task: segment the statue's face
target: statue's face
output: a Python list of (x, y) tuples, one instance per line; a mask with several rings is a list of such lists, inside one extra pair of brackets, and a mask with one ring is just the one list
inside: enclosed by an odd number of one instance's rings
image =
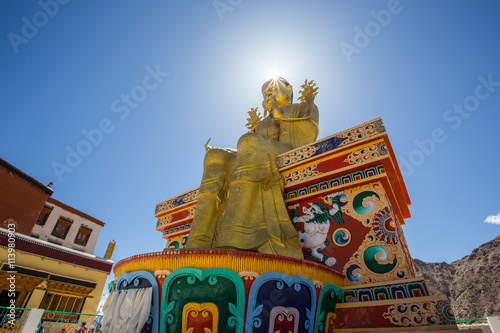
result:
[(287, 87), (282, 81), (277, 80), (272, 82), (271, 82), (269, 86), (266, 90), (264, 96), (264, 101), (263, 105), (267, 110), (271, 110), (273, 104), (271, 101), (271, 95), (275, 98), (280, 108), (284, 105), (291, 102), (291, 84)]

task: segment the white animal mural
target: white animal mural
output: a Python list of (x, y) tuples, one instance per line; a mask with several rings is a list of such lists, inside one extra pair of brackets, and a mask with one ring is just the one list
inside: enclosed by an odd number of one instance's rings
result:
[(337, 262), (334, 257), (328, 257), (321, 253), (329, 243), (327, 237), (330, 226), (334, 221), (343, 227), (344, 224), (341, 209), (346, 203), (341, 203), (339, 198), (343, 196), (343, 192), (327, 195), (327, 202), (331, 202), (332, 207), (330, 210), (323, 202), (308, 203), (309, 207), (304, 206), (302, 209), (304, 215), (298, 217), (297, 208), (301, 205), (297, 204), (288, 207), (292, 212), (292, 223), (296, 229), (299, 223), (303, 223), (304, 227), (299, 233), (299, 238), (302, 248), (311, 249), (310, 253), (306, 251), (305, 256), (325, 264), (330, 267), (334, 266)]

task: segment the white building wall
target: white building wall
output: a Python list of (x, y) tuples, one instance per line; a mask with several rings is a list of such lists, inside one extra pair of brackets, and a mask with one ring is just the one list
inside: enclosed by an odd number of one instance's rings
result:
[[(97, 241), (102, 226), (79, 215), (59, 207), (53, 203), (46, 202), (45, 206), (53, 208), (46, 222), (43, 226), (36, 224), (33, 229), (31, 235), (43, 240), (58, 244), (70, 248), (91, 254), (93, 254)], [(72, 222), (72, 224), (64, 240), (52, 235), (51, 234), (60, 217), (64, 218)], [(82, 225), (92, 230), (88, 240), (86, 246), (79, 245), (74, 242), (79, 230)]]

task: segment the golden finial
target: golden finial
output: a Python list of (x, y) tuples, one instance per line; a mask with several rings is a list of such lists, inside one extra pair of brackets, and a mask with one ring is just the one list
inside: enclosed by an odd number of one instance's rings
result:
[(314, 80), (309, 81), (305, 80), (305, 84), (301, 85), (302, 90), (298, 92), (302, 95), (298, 99), (302, 102), (313, 101), (317, 94), (318, 87), (316, 87), (316, 83), (314, 83)]
[(116, 244), (115, 240), (111, 240), (113, 241), (110, 241), (106, 250), (104, 257), (104, 259), (111, 259)]
[(213, 148), (214, 147), (212, 147), (208, 145), (211, 139), (210, 137), (204, 146), (206, 151), (207, 152)]
[(248, 111), (249, 116), (251, 116), (246, 120), (248, 121), (246, 125), (245, 125), (249, 130), (249, 132), (254, 132), (257, 125), (261, 120), (262, 118), (260, 114), (259, 112), (258, 114), (258, 107), (255, 108), (251, 108), (251, 111)]

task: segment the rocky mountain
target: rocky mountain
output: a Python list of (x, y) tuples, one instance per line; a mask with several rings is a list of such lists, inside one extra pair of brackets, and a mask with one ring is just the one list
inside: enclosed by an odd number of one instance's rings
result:
[(428, 263), (415, 259), (415, 264), (416, 274), (425, 278), (429, 291), (432, 295), (445, 294), (449, 297), (457, 319), (472, 319), (483, 318), (494, 315), (500, 315), (500, 235), (494, 239), (473, 250), (471, 254), (449, 264), (444, 262), (440, 263)]

